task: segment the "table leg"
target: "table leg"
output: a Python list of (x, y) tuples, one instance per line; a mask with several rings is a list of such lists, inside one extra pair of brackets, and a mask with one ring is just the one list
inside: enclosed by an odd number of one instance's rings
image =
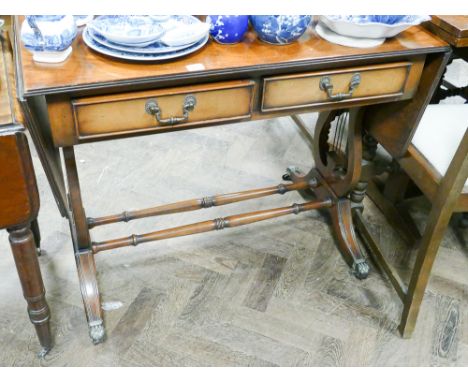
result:
[(67, 177), (69, 210), (69, 220), (74, 246), (76, 263), (79, 277), (81, 291), (89, 328), (89, 334), (94, 344), (97, 344), (103, 341), (105, 337), (105, 331), (103, 322), (94, 256), (90, 250), (91, 244), (90, 236), (82, 201), (79, 180), (74, 151), (73, 147), (64, 147), (63, 151), (65, 163), (65, 169)]
[(38, 257), (39, 256), (41, 256), (42, 252), (40, 244), (41, 244), (41, 237), (40, 230), (37, 218), (31, 222), (31, 230), (33, 234), (34, 240), (36, 247)]
[(15, 262), (25, 298), (28, 306), (28, 312), (31, 322), (34, 324), (42, 349), (39, 355), (42, 357), (46, 355), (52, 347), (52, 340), (49, 321), (50, 319), (50, 312), (45, 297), (45, 291), (38, 261), (36, 254), (36, 247), (32, 233), (28, 225), (14, 228), (8, 229), (10, 242)]
[[(348, 111), (331, 111), (320, 115), (316, 126), (314, 142), (316, 146), (314, 152), (314, 158), (317, 169), (325, 180), (337, 198), (330, 212), (336, 239), (343, 256), (352, 269), (357, 278), (362, 279), (367, 278), (369, 271), (369, 266), (356, 239), (351, 210), (351, 203), (348, 196), (358, 183), (361, 175), (362, 149), (362, 126), (363, 108), (353, 108)], [(336, 119), (334, 136), (338, 135), (338, 139), (333, 138), (333, 144), (330, 144), (331, 124)], [(345, 136), (347, 136), (343, 147), (342, 143), (337, 141)], [(346, 135), (339, 130), (347, 128)]]
[[(355, 108), (348, 112), (338, 110), (321, 113), (317, 122), (313, 139), (315, 167), (306, 175), (294, 168), (289, 168), (287, 173), (283, 179), (298, 182), (306, 180), (310, 182), (312, 178), (317, 178), (317, 186), (311, 190), (319, 199), (330, 198), (333, 202), (329, 210), (338, 246), (345, 260), (351, 267), (356, 277), (360, 279), (367, 278), (369, 271), (369, 266), (357, 241), (352, 220), (351, 205), (348, 195), (359, 180), (361, 169), (362, 147), (361, 127), (363, 114), (361, 109)], [(346, 137), (345, 149), (340, 141)], [(331, 137), (333, 123), (335, 130)], [(304, 192), (303, 196), (308, 197)], [(347, 133), (343, 130), (347, 128)]]

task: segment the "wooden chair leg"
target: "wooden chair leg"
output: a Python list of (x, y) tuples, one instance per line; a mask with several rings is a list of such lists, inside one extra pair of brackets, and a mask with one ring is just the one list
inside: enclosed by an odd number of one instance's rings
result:
[(417, 258), (411, 278), (407, 296), (404, 301), (404, 306), (401, 321), (399, 326), (399, 330), (403, 338), (410, 338), (413, 333), (419, 311), (435, 258), (450, 218), (452, 210), (447, 211), (447, 209), (441, 210), (433, 206), (428, 222), (428, 226), (426, 229), (417, 253)]
[(389, 223), (401, 236), (409, 246), (414, 247), (420, 239), (421, 236), (413, 220), (409, 216), (409, 214), (402, 214), (401, 209), (397, 208), (394, 204), (388, 200), (378, 188), (374, 181), (370, 180), (366, 190), (366, 194), (383, 214)]
[(28, 225), (16, 228), (8, 229), (10, 242), (20, 281), (22, 286), (24, 298), (26, 299), (28, 307), (28, 312), (31, 322), (34, 324), (42, 349), (38, 356), (44, 357), (52, 347), (52, 338), (50, 330), (50, 312), (45, 297), (45, 291), (38, 261), (36, 254), (36, 246), (33, 235)]
[(416, 261), (409, 285), (399, 329), (403, 337), (407, 338), (411, 336), (416, 322), (420, 307), (438, 249), (451, 216), (462, 190), (468, 176), (468, 129), (463, 139), (462, 143), (458, 149), (451, 163), (447, 172), (442, 180), (436, 197), (433, 201), (432, 207), (427, 224), (418, 251)]

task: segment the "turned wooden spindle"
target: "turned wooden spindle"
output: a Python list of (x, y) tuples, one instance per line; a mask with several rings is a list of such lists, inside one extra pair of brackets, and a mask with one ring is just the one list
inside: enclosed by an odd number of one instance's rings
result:
[(327, 207), (331, 207), (332, 203), (331, 199), (326, 199), (322, 201), (315, 201), (299, 204), (294, 204), (290, 206), (241, 214), (196, 223), (153, 232), (139, 235), (134, 234), (128, 237), (101, 242), (92, 242), (92, 252), (95, 254), (102, 251), (128, 246), (134, 246), (143, 243), (196, 234), (206, 232), (241, 226), (290, 214), (297, 214), (304, 211), (312, 210)]
[(49, 309), (45, 297), (45, 291), (37, 257), (35, 239), (28, 225), (17, 228), (8, 229), (9, 235), (9, 239), (13, 254), (18, 274), (20, 279), (24, 297), (27, 302), (27, 310), (31, 321), (34, 325), (42, 348), (41, 354), (45, 355), (52, 347), (52, 340), (49, 323), (50, 315)]
[(290, 191), (303, 190), (310, 187), (309, 181), (302, 181), (297, 183), (285, 184), (264, 188), (225, 194), (199, 198), (169, 204), (140, 210), (134, 211), (126, 211), (119, 214), (111, 215), (97, 218), (87, 217), (88, 228), (92, 228), (97, 226), (121, 222), (127, 222), (131, 220), (144, 218), (154, 216), (158, 216), (191, 211), (234, 203), (247, 200), (259, 198), (276, 194), (284, 194)]

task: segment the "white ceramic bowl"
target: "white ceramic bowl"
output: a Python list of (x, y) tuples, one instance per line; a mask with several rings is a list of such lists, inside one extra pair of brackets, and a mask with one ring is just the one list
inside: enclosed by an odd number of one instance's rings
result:
[(375, 15), (324, 15), (319, 17), (319, 21), (338, 34), (351, 37), (376, 39), (393, 37), (410, 27), (421, 23), (430, 20), (430, 17), (425, 15), (404, 15), (400, 16), (392, 15), (387, 16)]

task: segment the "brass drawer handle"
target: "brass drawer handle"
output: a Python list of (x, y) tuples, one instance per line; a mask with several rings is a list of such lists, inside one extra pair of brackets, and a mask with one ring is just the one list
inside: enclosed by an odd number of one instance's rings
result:
[(361, 82), (361, 77), (359, 73), (355, 73), (352, 77), (349, 86), (349, 90), (347, 93), (343, 93), (333, 94), (333, 85), (331, 81), (330, 77), (326, 76), (322, 77), (319, 84), (320, 90), (327, 92), (328, 98), (334, 101), (339, 101), (344, 99), (351, 98), (354, 91), (359, 85)]
[(191, 95), (187, 95), (184, 100), (184, 103), (182, 108), (183, 112), (183, 117), (172, 117), (164, 119), (161, 116), (161, 110), (156, 100), (157, 99), (151, 99), (146, 102), (145, 107), (145, 111), (149, 114), (153, 115), (159, 123), (161, 125), (173, 125), (181, 123), (187, 121), (189, 117), (189, 112), (193, 111), (196, 105), (196, 100), (195, 96)]

